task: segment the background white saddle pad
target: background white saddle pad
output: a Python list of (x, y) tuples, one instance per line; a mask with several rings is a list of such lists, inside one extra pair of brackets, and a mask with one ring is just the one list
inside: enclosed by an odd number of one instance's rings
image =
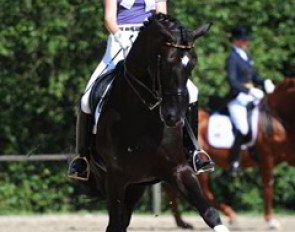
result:
[[(227, 116), (216, 113), (211, 115), (209, 119), (208, 132), (208, 141), (211, 146), (217, 148), (225, 149), (229, 149), (232, 147), (234, 140), (233, 127), (230, 118)], [(251, 124), (252, 130), (252, 140), (246, 144), (242, 145), (242, 149), (246, 149), (246, 148), (251, 146), (255, 143), (257, 136), (258, 120), (259, 112), (258, 108), (255, 108), (252, 115), (251, 121), (252, 125)]]

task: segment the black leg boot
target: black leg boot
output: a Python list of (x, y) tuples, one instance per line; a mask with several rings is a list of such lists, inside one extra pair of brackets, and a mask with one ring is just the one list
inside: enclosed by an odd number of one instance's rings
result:
[[(202, 150), (197, 150), (198, 147), (195, 146), (193, 142), (187, 127), (184, 133), (184, 144), (188, 151), (188, 158), (192, 166), (196, 172), (198, 174), (203, 172), (214, 171), (214, 163), (206, 152)], [(194, 102), (189, 105), (186, 117), (187, 119), (188, 124), (191, 129), (191, 131), (196, 139), (198, 139), (198, 102)], [(200, 154), (204, 154), (206, 156), (206, 160), (202, 159), (201, 160)]]
[(240, 156), (241, 144), (242, 146), (244, 136), (238, 131), (236, 134), (235, 139), (233, 145), (230, 150), (230, 154), (229, 156), (231, 167), (231, 171), (230, 169), (231, 174), (233, 177), (237, 177), (240, 171)]
[(89, 179), (90, 169), (87, 157), (90, 153), (90, 146), (92, 134), (92, 116), (83, 112), (80, 110), (77, 120), (76, 129), (76, 152), (78, 155), (71, 162), (69, 166), (68, 176), (71, 178), (86, 181)]

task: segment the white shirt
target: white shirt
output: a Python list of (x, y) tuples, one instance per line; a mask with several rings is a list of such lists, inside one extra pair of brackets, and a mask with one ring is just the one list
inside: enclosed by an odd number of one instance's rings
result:
[[(152, 10), (153, 10), (157, 7), (155, 7), (156, 1), (146, 0), (145, 1), (145, 7), (146, 5), (145, 10), (146, 12)], [(122, 0), (121, 4), (119, 4), (127, 9), (131, 9), (135, 1), (136, 0)]]
[(245, 50), (241, 48), (234, 46), (234, 48), (236, 51), (240, 56), (243, 60), (248, 61), (249, 59), (247, 54)]

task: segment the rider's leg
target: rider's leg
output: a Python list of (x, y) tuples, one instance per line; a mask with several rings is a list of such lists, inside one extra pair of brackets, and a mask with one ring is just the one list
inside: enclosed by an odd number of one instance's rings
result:
[(92, 133), (92, 118), (91, 114), (84, 113), (82, 110), (79, 110), (77, 119), (76, 130), (76, 152), (78, 155), (70, 163), (68, 176), (71, 178), (76, 179), (87, 181), (89, 177), (90, 169), (89, 164), (87, 160), (87, 156), (89, 156), (90, 152), (90, 148)]
[[(120, 47), (119, 43), (116, 42), (113, 35), (109, 35), (107, 43), (107, 48), (102, 60), (98, 65), (95, 70), (92, 74), (90, 79), (87, 84), (84, 94), (81, 100), (81, 110), (79, 110), (79, 115), (77, 120), (76, 133), (76, 148), (78, 156), (70, 163), (69, 172), (69, 177), (82, 180), (88, 180), (90, 170), (88, 161), (87, 160), (87, 156), (89, 155), (90, 145), (90, 141), (89, 141), (92, 136), (92, 127), (93, 125), (91, 111), (89, 104), (89, 99), (92, 87), (93, 84), (98, 77), (107, 72), (113, 69), (120, 60), (124, 59), (123, 53)], [(135, 32), (131, 31), (124, 31), (124, 35), (134, 42), (135, 38), (137, 37), (138, 31)]]
[[(195, 138), (197, 139), (198, 137), (198, 88), (193, 84), (191, 80), (188, 80), (187, 86), (189, 93), (189, 97), (190, 103), (187, 111), (187, 115), (186, 115), (188, 123), (191, 128)], [(190, 163), (192, 163), (192, 165), (197, 173), (200, 173), (206, 171), (213, 171), (214, 169), (214, 163), (210, 160), (212, 159), (206, 160), (204, 160), (200, 158), (198, 151), (196, 151), (196, 148), (188, 133), (186, 133), (188, 138), (186, 140), (186, 144), (185, 144), (188, 150)]]
[(236, 99), (232, 101), (231, 101), (228, 106), (229, 111), (232, 121), (235, 126), (237, 130), (237, 133), (236, 133), (234, 142), (230, 150), (230, 154), (229, 159), (231, 166), (231, 174), (236, 177), (240, 169), (240, 151), (244, 136), (246, 136), (249, 130), (249, 127), (247, 119), (247, 108)]
[[(190, 135), (189, 134), (187, 130), (186, 133), (187, 140), (185, 144), (188, 150), (189, 158), (189, 160), (192, 165), (197, 173), (199, 173), (209, 171), (213, 171), (214, 169), (214, 162), (210, 160), (212, 159), (205, 160), (200, 157), (200, 151), (197, 151), (195, 146)], [(194, 102), (189, 105), (186, 117), (187, 117), (187, 121), (192, 130), (193, 134), (196, 139), (198, 138), (198, 102)]]
[(240, 131), (237, 131), (234, 142), (230, 150), (229, 161), (230, 159), (231, 169), (231, 175), (234, 177), (236, 177), (238, 174), (240, 170), (240, 153), (241, 147), (243, 140), (244, 136), (242, 135)]
[(99, 63), (94, 71), (91, 76), (86, 86), (82, 100), (83, 101), (87, 103), (87, 104), (83, 103), (82, 104), (82, 109), (84, 112), (90, 113), (90, 111), (88, 112), (88, 110), (83, 108), (83, 107), (87, 107), (88, 102), (88, 96), (86, 96), (87, 92), (90, 92), (92, 86), (96, 79), (103, 74), (115, 68), (116, 64), (121, 60), (124, 59), (120, 46), (114, 39), (113, 35), (109, 35), (108, 37), (106, 50), (104, 55), (100, 63)]
[(89, 172), (89, 165), (87, 159), (88, 154), (89, 156), (89, 149), (90, 143), (89, 141), (92, 135), (92, 128), (93, 124), (92, 120), (91, 111), (89, 104), (89, 99), (91, 91), (93, 84), (98, 77), (110, 70), (114, 68), (117, 62), (123, 59), (122, 51), (116, 57), (116, 53), (121, 50), (119, 44), (115, 42), (113, 37), (111, 34), (108, 38), (106, 51), (101, 62), (97, 66), (95, 70), (92, 74), (88, 82), (85, 90), (83, 95), (81, 99), (77, 120), (76, 129), (76, 152), (78, 155), (71, 162), (69, 168), (68, 177), (81, 180), (88, 180)]

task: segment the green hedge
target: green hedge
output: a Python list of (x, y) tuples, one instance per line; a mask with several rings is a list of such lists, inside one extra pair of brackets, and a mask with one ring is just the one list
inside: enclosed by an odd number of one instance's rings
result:
[[(105, 201), (92, 198), (86, 195), (87, 191), (79, 182), (73, 181), (67, 178), (67, 164), (59, 161), (53, 162), (13, 162), (2, 164), (0, 170), (0, 194), (1, 198), (0, 203), (0, 214), (6, 214), (64, 212), (91, 211), (105, 210)], [(261, 182), (257, 168), (246, 170), (241, 178), (233, 179), (221, 170), (217, 169), (212, 176), (211, 186), (215, 194), (216, 198), (230, 205), (237, 211), (253, 211), (262, 212), (263, 208), (263, 203)], [(275, 170), (274, 195), (274, 207), (278, 210), (295, 210), (295, 170), (285, 165), (281, 165)], [(137, 208), (137, 212), (151, 212), (152, 208), (152, 197), (151, 188), (147, 189)], [(162, 193), (162, 207), (163, 211), (169, 212), (169, 202), (164, 191)], [(192, 209), (186, 201), (181, 199), (180, 209), (183, 211), (191, 211)]]
[(57, 212), (71, 212), (83, 210), (92, 211), (105, 210), (105, 203), (102, 201), (98, 201), (86, 195), (87, 189), (82, 185), (79, 182), (70, 180), (67, 176), (67, 163), (56, 161), (51, 161), (47, 162), (11, 162), (2, 164), (0, 168), (1, 175), (0, 176), (0, 214), (42, 213)]
[[(103, 25), (103, 14), (102, 1), (61, 0), (57, 1), (41, 0), (37, 1), (33, 0), (14, 1), (2, 0), (0, 16), (0, 122), (0, 154), (72, 153), (74, 149), (75, 113), (75, 105), (88, 79), (102, 56), (105, 46), (106, 32)], [(199, 64), (193, 74), (192, 79), (199, 87), (201, 105), (205, 107), (209, 96), (213, 94), (223, 95), (229, 90), (225, 83), (224, 62), (229, 50), (228, 31), (235, 24), (245, 24), (252, 32), (251, 53), (262, 76), (277, 81), (283, 79), (279, 71), (282, 62), (291, 58), (295, 54), (294, 33), (295, 35), (294, 18), (295, 5), (292, 0), (281, 1), (277, 0), (248, 0), (244, 1), (224, 0), (204, 1), (180, 0), (178, 1), (169, 1), (169, 12), (178, 18), (188, 27), (193, 29), (206, 22), (213, 22), (213, 26), (209, 34), (197, 42), (196, 50), (199, 56)], [(85, 200), (79, 197), (79, 188), (65, 178), (66, 165), (47, 163), (10, 163), (4, 165), (0, 165), (0, 211), (5, 212), (29, 211), (42, 212), (53, 210), (75, 210), (84, 208)], [(242, 181), (229, 185), (225, 179), (223, 183), (213, 182), (213, 187), (221, 198), (224, 191), (229, 195), (235, 194), (231, 203), (240, 210), (260, 208), (261, 202), (259, 185)], [(275, 170), (278, 177), (276, 184), (275, 206), (293, 209), (294, 203), (294, 170), (283, 166)], [(256, 171), (249, 171), (249, 178), (254, 178)], [(92, 209), (94, 204), (88, 204), (88, 208)]]

